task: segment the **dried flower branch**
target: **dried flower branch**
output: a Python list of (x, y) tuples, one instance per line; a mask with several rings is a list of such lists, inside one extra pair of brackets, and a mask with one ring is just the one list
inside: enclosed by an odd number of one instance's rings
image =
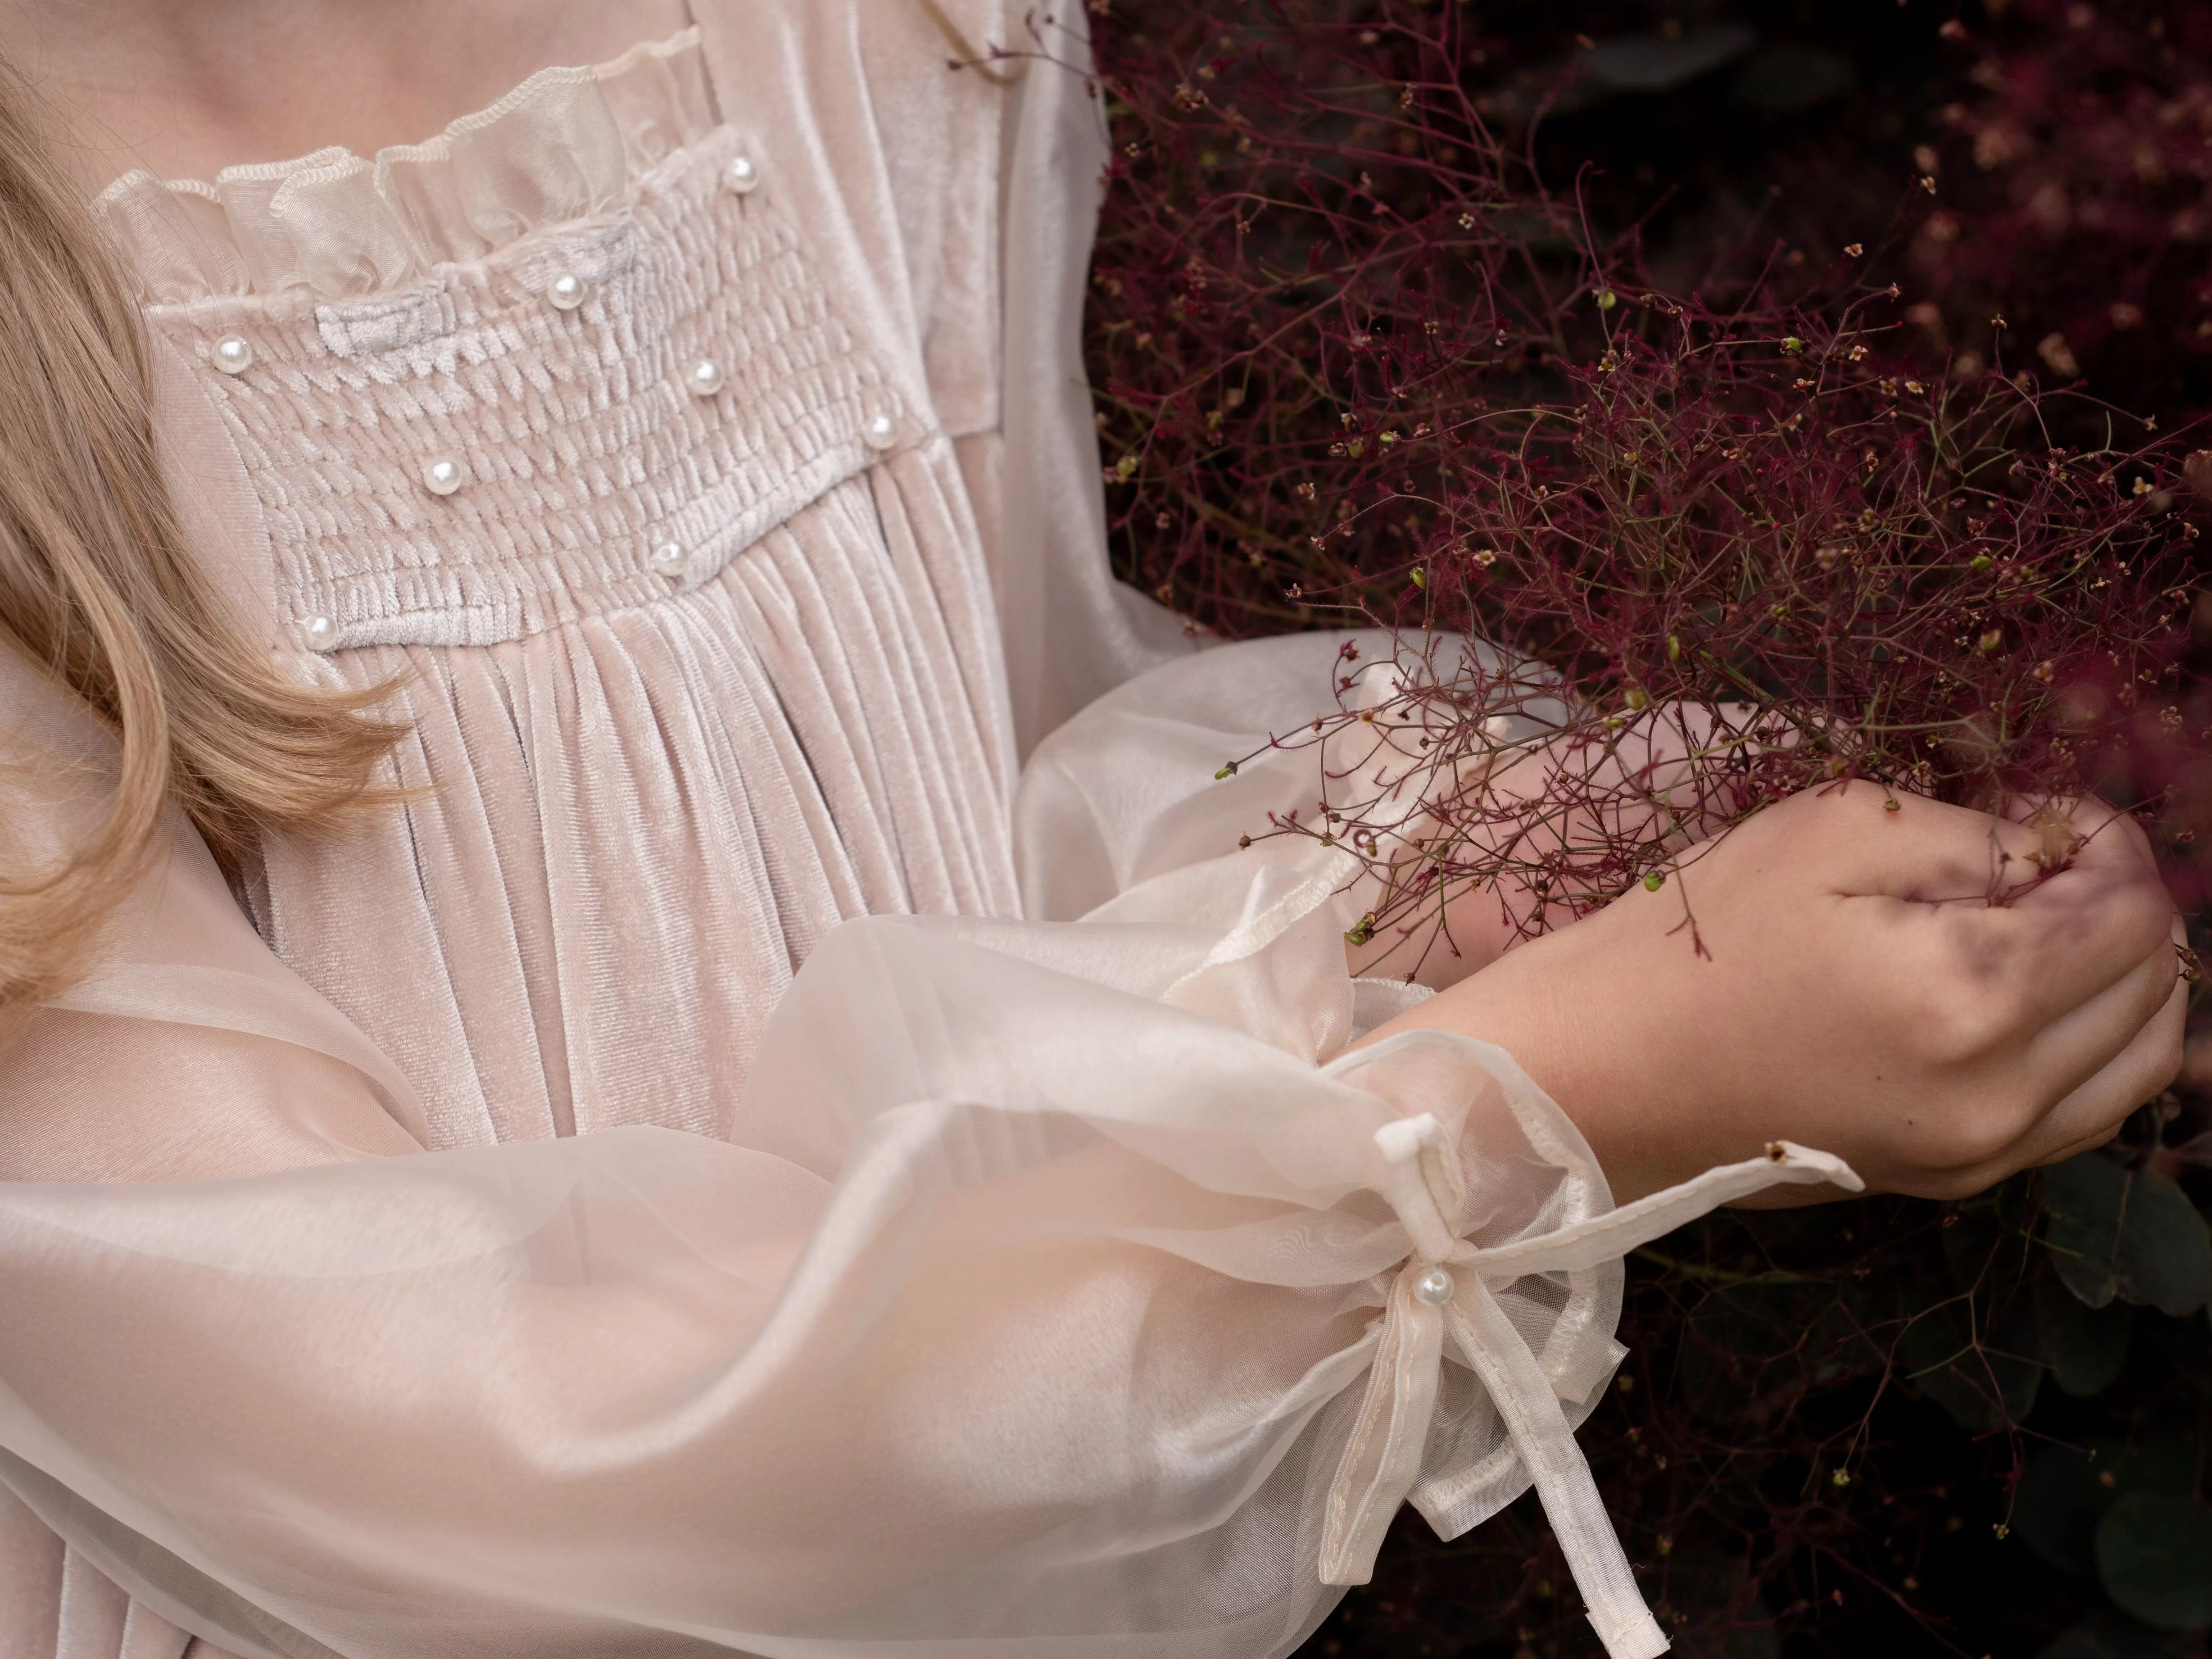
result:
[[(1668, 875), (1714, 835), (1775, 796), (1848, 778), (1966, 803), (2098, 790), (2136, 810), (2181, 853), (2212, 817), (2212, 713), (2189, 628), (2212, 641), (2197, 587), (2212, 454), (2192, 457), (2185, 424), (2206, 400), (2194, 331), (2212, 299), (2189, 254), (2205, 177), (2212, 13), (2192, 0), (2106, 8), (2018, 0), (2001, 16), (1923, 27), (1934, 130), (1799, 158), (1788, 198), (1723, 179), (1689, 207), (1569, 156), (1548, 135), (1626, 86), (1719, 74), (1759, 112), (1854, 73), (1835, 52), (1721, 21), (1661, 27), (1601, 5), (1490, 34), (1458, 0), (1091, 0), (1115, 159), (1094, 276), (1089, 338), (1116, 559), (1124, 575), (1222, 636), (1358, 623), (1392, 630), (1388, 660), (1340, 659), (1334, 714), (1274, 744), (1311, 750), (1321, 811), (1273, 827), (1352, 848), (1380, 878), (1382, 899), (1353, 934), (1402, 972), (1453, 945), (1447, 905), (1486, 895), (1525, 936)], [(1959, 1651), (1919, 1577), (2010, 1537), (2009, 1483), (2031, 1460), (2019, 1433), (2046, 1374), (2080, 1381), (2069, 1294), (2057, 1300), (2031, 1182), (1958, 1207), (1876, 1202), (1838, 1222), (1717, 1217), (1645, 1254), (1624, 1334), (1638, 1352), (1600, 1472), (1667, 1615), (1714, 1652), (1729, 1630), (1929, 1632), (1929, 1651)], [(1572, 1627), (1542, 1529), (1505, 1516), (1441, 1556), (1406, 1553), (1395, 1600), (1364, 1606), (1329, 1641), (1402, 1652), (1408, 1635), (1511, 1634), (1530, 1652)], [(2206, 1112), (2170, 1102), (2135, 1125), (2126, 1146), (2146, 1172), (2194, 1170)], [(1997, 1613), (2040, 1642), (2079, 1605), (2043, 1585)], [(1997, 1442), (1944, 1441), (1891, 1403), (1909, 1393)], [(2164, 1373), (2131, 1384), (2132, 1409), (2171, 1408)], [(1875, 28), (1865, 9), (1840, 9), (1835, 39)], [(2176, 890), (2201, 898), (2184, 856)]]

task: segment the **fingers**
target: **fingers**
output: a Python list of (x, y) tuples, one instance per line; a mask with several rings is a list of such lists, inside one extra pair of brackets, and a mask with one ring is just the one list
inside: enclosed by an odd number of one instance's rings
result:
[(1926, 902), (1972, 902), (2000, 896), (2017, 905), (2040, 899), (2070, 875), (2083, 874), (2124, 883), (2155, 878), (2155, 864), (2146, 837), (2133, 818), (2095, 798), (2061, 804), (2015, 800), (1999, 817), (1858, 782), (1795, 796), (1785, 806), (1797, 811), (1802, 801), (1825, 808), (1818, 826), (1829, 841), (1839, 891), (1848, 896), (1880, 894)]
[(2155, 868), (2148, 839), (2132, 816), (2094, 796), (2062, 800), (2035, 797), (2019, 797), (2008, 803), (2003, 817), (2048, 837), (2045, 821), (2060, 819), (2074, 836), (2071, 844), (2063, 849), (2076, 863), (2132, 859), (2146, 868)]
[(2028, 871), (2025, 860), (2041, 846), (2036, 832), (2007, 820), (1861, 781), (1801, 794), (1783, 804), (1784, 809), (1805, 813), (1833, 860), (1829, 876), (1840, 896), (1887, 896), (1927, 903), (1985, 902), (2009, 870)]
[[(2010, 1144), (1985, 1158), (1936, 1176), (1928, 1184), (1925, 1196), (1965, 1196), (1982, 1190), (2021, 1169), (2055, 1163), (2107, 1143), (2132, 1111), (2158, 1095), (2178, 1074), (2181, 1062), (2188, 988), (2176, 975), (2155, 1011), (2107, 1061), (2068, 1091)], [(2041, 1077), (2032, 1085), (2039, 1098), (2049, 1098)]]
[(2106, 1067), (2064, 1098), (2022, 1144), (2006, 1171), (2051, 1163), (2106, 1143), (2134, 1110), (2157, 1097), (2177, 1076), (2180, 1067), (2186, 999), (2180, 989), (2128, 1047)]
[[(2166, 940), (2150, 959), (2160, 964), (2171, 954), (2172, 981), (2158, 992), (2165, 969), (2144, 970), (2152, 976), (2145, 998), (2156, 996), (2159, 1005), (2117, 1057), (2062, 1098), (2048, 1115), (2044, 1133), (2056, 1143), (2087, 1139), (2096, 1145), (2133, 1109), (2166, 1086), (2179, 1075), (2184, 1050), (2190, 987), (2181, 975), (2179, 952), (2186, 948), (2186, 927), (2178, 914), (2171, 918)], [(2114, 1088), (2123, 1094), (2141, 1087), (2131, 1101), (2113, 1109), (2108, 1097)], [(2141, 1084), (2139, 1073), (2150, 1079), (2147, 1086)]]
[(2030, 908), (2084, 883), (2149, 886), (2158, 884), (2157, 864), (2147, 836), (2134, 818), (2099, 800), (2075, 803), (2063, 816), (2049, 810), (2032, 818), (2027, 826), (2039, 839), (2039, 860), (2044, 866), (2057, 866), (2057, 872), (2045, 879), (2030, 879), (2014, 902)]
[(2110, 1144), (2125, 1121), (2124, 1115), (2110, 1127), (2093, 1135), (2069, 1144), (2047, 1156), (2036, 1158), (2029, 1167), (2045, 1167), (2067, 1161), (2074, 1158)]
[[(2148, 1040), (2155, 1042), (2162, 1013), (2185, 1002), (2185, 990), (2171, 944), (2163, 939), (2135, 969), (2090, 999), (2051, 1022), (2028, 1042), (2024, 1063), (2025, 1072), (2045, 1100), (2062, 1103)], [(2079, 1136), (2094, 1126), (2077, 1124), (2056, 1131)]]
[(2076, 863), (1988, 917), (1992, 923), (2007, 915), (2021, 924), (2021, 966), (2031, 970), (2024, 985), (2031, 1018), (2055, 1022), (2069, 1008), (2100, 994), (2148, 957), (2167, 962), (2176, 916), (2172, 900), (2148, 856), (2129, 843), (2141, 834), (2131, 822), (2122, 819), (2106, 826), (2076, 856)]
[[(1893, 957), (1918, 964), (1910, 977), (1942, 988), (1948, 1023), (1989, 1042), (2021, 1042), (2104, 995), (2160, 951), (2173, 921), (2174, 910), (2137, 825), (2099, 802), (2031, 826), (1923, 800), (1900, 799), (1899, 812), (1888, 814), (1880, 797), (1862, 787), (1860, 802), (1826, 817), (1820, 832), (1849, 848), (1838, 854), (1843, 890), (1875, 902), (1865, 913), (1881, 920)], [(2075, 1022), (2076, 1030), (2101, 1030), (2110, 1022), (2096, 1017)], [(2041, 877), (2044, 866), (2063, 861), (2058, 874)]]

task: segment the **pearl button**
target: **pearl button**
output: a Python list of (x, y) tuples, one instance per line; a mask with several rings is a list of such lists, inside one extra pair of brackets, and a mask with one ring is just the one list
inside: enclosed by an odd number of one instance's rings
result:
[(702, 359), (692, 368), (688, 377), (690, 388), (696, 396), (710, 397), (719, 392), (724, 385), (724, 374), (720, 366), (712, 360)]
[(234, 375), (242, 374), (252, 365), (253, 355), (250, 343), (244, 337), (234, 335), (223, 337), (214, 344), (211, 355), (215, 366), (222, 372)]
[(300, 624), (299, 630), (301, 640), (307, 649), (318, 653), (327, 653), (334, 647), (337, 637), (337, 624), (331, 617), (319, 614), (307, 617)]
[(452, 457), (441, 456), (432, 459), (424, 467), (422, 476), (425, 485), (432, 494), (442, 496), (450, 495), (460, 489), (464, 481), (463, 470), (459, 462)]
[(757, 165), (749, 156), (740, 155), (734, 158), (727, 164), (724, 175), (724, 186), (732, 193), (738, 195), (750, 194), (761, 183), (761, 173)]
[(652, 553), (650, 562), (653, 568), (659, 574), (672, 579), (679, 579), (685, 574), (689, 562), (689, 556), (684, 548), (677, 543), (671, 541), (658, 545)]
[(1442, 1306), (1451, 1300), (1456, 1288), (1450, 1274), (1440, 1267), (1431, 1265), (1418, 1275), (1413, 1282), (1413, 1292), (1417, 1300), (1431, 1306)]
[(890, 414), (878, 413), (868, 418), (862, 428), (862, 437), (868, 447), (878, 451), (888, 450), (896, 442), (897, 436), (897, 422)]
[(585, 284), (582, 279), (573, 273), (563, 273), (555, 278), (550, 286), (548, 292), (550, 301), (556, 308), (565, 311), (573, 310), (580, 306), (585, 296)]

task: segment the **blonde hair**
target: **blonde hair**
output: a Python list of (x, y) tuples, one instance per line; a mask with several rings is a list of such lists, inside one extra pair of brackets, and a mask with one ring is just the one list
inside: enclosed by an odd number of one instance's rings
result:
[(116, 784), (102, 823), (58, 863), (42, 868), (0, 868), (0, 1044), (37, 1005), (82, 975), (100, 930), (162, 842), (166, 810), (179, 807), (230, 869), (261, 828), (318, 830), (396, 793), (374, 782), (377, 766), (402, 729), (368, 715), (389, 689), (336, 693), (293, 684), (240, 629), (187, 550), (157, 463), (140, 317), (116, 259), (71, 183), (48, 157), (33, 119), (33, 99), (19, 77), (0, 64), (0, 640), (85, 704), (118, 740)]

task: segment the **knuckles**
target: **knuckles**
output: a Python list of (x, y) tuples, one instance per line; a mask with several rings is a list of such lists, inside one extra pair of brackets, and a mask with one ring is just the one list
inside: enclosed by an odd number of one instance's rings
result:
[(1984, 912), (1957, 908), (1915, 918), (1916, 925), (1877, 940), (1861, 971), (1879, 988), (1875, 1017), (1881, 1029), (1875, 1035), (1920, 1067), (1946, 1070), (1984, 1065), (2026, 1042), (2039, 1023), (2039, 956), (2020, 940), (2020, 930)]
[(1937, 994), (1923, 996), (1901, 1006), (1893, 1028), (1908, 1055), (1923, 1066), (1942, 1070), (1966, 1067), (1990, 1060), (2023, 1040), (2030, 1024), (2025, 1000), (2009, 988), (1959, 983)]

